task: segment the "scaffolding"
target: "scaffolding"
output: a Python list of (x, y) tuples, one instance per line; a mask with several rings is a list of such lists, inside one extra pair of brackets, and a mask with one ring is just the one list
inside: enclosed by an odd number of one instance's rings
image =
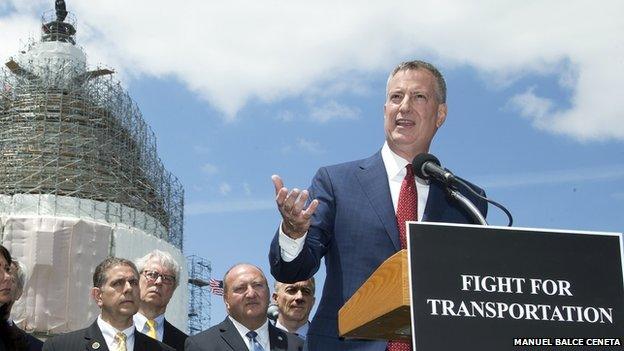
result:
[(209, 261), (196, 255), (192, 255), (187, 257), (189, 276), (188, 286), (189, 288), (189, 312), (188, 317), (190, 334), (194, 335), (210, 327), (211, 323), (211, 294), (209, 290), (209, 282), (212, 271), (211, 265)]
[(74, 45), (73, 35), (75, 31), (73, 24), (44, 19), (42, 41), (30, 43), (19, 59), (7, 62), (7, 69), (0, 69), (0, 194), (8, 195), (25, 194), (54, 195), (59, 198), (71, 197), (94, 200), (110, 204), (119, 204), (141, 211), (157, 220), (166, 230), (165, 240), (182, 250), (183, 244), (183, 187), (177, 178), (165, 169), (157, 153), (155, 135), (143, 118), (139, 108), (108, 69), (87, 70), (85, 54)]

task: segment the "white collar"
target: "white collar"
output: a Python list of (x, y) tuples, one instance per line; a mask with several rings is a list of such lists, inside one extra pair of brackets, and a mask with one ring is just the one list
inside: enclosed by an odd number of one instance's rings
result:
[[(263, 345), (269, 345), (269, 336), (268, 317), (264, 324), (254, 331), (258, 334), (257, 337), (258, 342)], [(247, 345), (248, 337), (247, 339), (246, 334), (251, 330), (246, 327), (236, 320), (230, 316), (228, 316)]]
[[(406, 172), (406, 166), (413, 161), (411, 160), (406, 160), (392, 151), (386, 141), (383, 146), (381, 150), (381, 154), (382, 158), (388, 177), (388, 179), (402, 181), (405, 176)], [(428, 185), (429, 181), (422, 179), (415, 175), (416, 182), (422, 185)]]
[[(120, 330), (117, 329), (107, 322), (103, 320), (101, 314), (98, 316), (97, 323), (99, 328), (110, 350), (110, 346), (113, 345), (115, 336)], [(127, 338), (126, 340), (126, 344), (133, 344), (134, 340), (133, 342), (135, 327), (133, 323), (131, 326), (121, 331), (125, 334)]]
[[(306, 336), (308, 332), (310, 322), (308, 321), (298, 328), (294, 333), (301, 338), (305, 340)], [(275, 326), (285, 331), (289, 332), (287, 328), (279, 322), (279, 318), (278, 320), (276, 320)]]
[[(137, 329), (142, 331), (143, 330), (148, 319), (144, 315), (139, 312), (138, 312), (133, 316), (134, 324), (136, 325)], [(157, 329), (162, 326), (164, 326), (165, 313), (160, 315), (153, 319), (156, 323), (155, 329), (156, 328)]]

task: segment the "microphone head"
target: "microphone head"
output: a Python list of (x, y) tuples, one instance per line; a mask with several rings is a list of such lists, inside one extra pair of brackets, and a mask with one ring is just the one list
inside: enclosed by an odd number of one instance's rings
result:
[(272, 320), (275, 321), (276, 321), (278, 317), (279, 311), (278, 305), (274, 303), (270, 303), (268, 307), (267, 313), (267, 317)]
[(430, 179), (430, 175), (423, 172), (423, 167), (427, 162), (431, 162), (439, 166), (440, 166), (440, 162), (434, 155), (427, 153), (421, 153), (414, 158), (412, 162), (413, 171), (415, 175), (422, 179)]

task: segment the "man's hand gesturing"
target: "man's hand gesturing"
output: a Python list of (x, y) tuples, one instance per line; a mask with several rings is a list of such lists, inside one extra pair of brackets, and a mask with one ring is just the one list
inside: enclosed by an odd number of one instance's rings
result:
[(277, 207), (283, 219), (282, 230), (286, 235), (296, 240), (306, 234), (310, 225), (312, 215), (318, 206), (319, 201), (315, 199), (311, 202), (307, 208), (304, 207), (309, 195), (307, 190), (302, 191), (296, 188), (289, 191), (284, 185), (282, 179), (276, 174), (271, 177), (275, 187)]

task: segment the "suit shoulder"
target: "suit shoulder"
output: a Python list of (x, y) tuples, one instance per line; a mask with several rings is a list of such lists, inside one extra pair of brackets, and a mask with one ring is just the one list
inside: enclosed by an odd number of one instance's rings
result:
[(188, 336), (187, 339), (187, 343), (191, 342), (200, 343), (206, 340), (210, 340), (214, 338), (219, 337), (220, 333), (220, 325), (215, 325), (197, 334)]
[(73, 344), (85, 341), (86, 329), (78, 330), (54, 336), (46, 340), (43, 345), (43, 350), (64, 350), (69, 348)]
[(189, 335), (185, 333), (170, 323), (166, 320), (164, 325), (166, 329), (166, 332), (171, 333), (176, 337), (183, 338), (189, 337), (187, 336)]
[(57, 335), (47, 340), (46, 343), (49, 341), (60, 341), (74, 339), (80, 338), (84, 338), (84, 337), (86, 333), (86, 329), (81, 329), (73, 331)]
[(146, 346), (145, 350), (156, 350), (171, 351), (175, 351), (175, 349), (161, 342), (143, 334), (135, 330), (135, 343), (140, 343)]
[(350, 179), (350, 177), (355, 175), (358, 170), (365, 168), (373, 167), (376, 165), (383, 164), (380, 153), (378, 153), (368, 158), (345, 162), (326, 166), (319, 168), (314, 178), (317, 180), (328, 179)]
[(371, 157), (350, 161), (344, 162), (326, 166), (320, 168), (322, 169), (326, 169), (330, 172), (342, 172), (359, 168), (377, 160), (381, 161), (381, 157), (379, 153), (369, 156)]

